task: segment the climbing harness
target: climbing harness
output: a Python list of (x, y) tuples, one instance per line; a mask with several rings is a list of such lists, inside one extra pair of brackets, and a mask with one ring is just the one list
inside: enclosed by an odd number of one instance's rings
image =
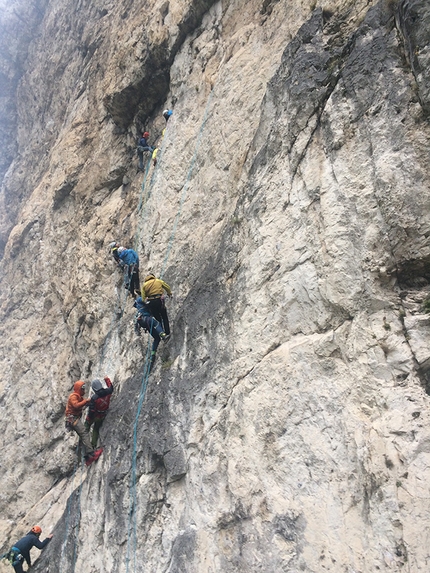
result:
[(9, 561), (12, 566), (16, 566), (17, 565), (24, 560), (24, 558), (22, 554), (20, 549), (16, 547), (13, 547), (5, 553), (1, 555), (0, 556), (0, 560), (5, 559)]

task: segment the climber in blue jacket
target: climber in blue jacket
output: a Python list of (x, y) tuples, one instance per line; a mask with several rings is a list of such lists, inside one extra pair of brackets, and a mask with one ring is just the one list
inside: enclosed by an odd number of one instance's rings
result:
[(132, 249), (127, 249), (123, 246), (119, 246), (115, 241), (110, 244), (111, 253), (117, 264), (124, 270), (124, 286), (134, 298), (140, 294), (139, 263), (139, 258), (137, 252)]

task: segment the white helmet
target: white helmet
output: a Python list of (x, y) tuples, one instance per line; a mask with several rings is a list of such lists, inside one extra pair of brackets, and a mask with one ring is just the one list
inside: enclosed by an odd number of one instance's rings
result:
[(125, 247), (121, 246), (119, 247), (118, 248), (118, 253), (120, 253), (126, 250)]
[(102, 389), (103, 387), (103, 383), (100, 379), (96, 379), (91, 382), (91, 387), (94, 392), (96, 392)]
[(118, 242), (114, 241), (109, 244), (109, 248), (112, 249), (116, 247), (117, 245), (117, 243)]

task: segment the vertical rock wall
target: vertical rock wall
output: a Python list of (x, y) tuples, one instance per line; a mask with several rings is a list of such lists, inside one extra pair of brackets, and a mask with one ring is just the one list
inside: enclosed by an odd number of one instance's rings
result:
[[(18, 149), (1, 184), (1, 336), (0, 423), (2, 436), (0, 532), (4, 550), (36, 521), (55, 536), (33, 571), (93, 572), (311, 572), (428, 571), (428, 424), (429, 318), (429, 216), (427, 55), (429, 10), (424, 0), (302, 2), (281, 0), (93, 3), (83, 0), (75, 4), (51, 2), (30, 29), (15, 97), (19, 130), (8, 138)], [(168, 308), (174, 333), (168, 345), (159, 348), (155, 370), (147, 377), (147, 337), (135, 338), (132, 325), (133, 309), (107, 250), (112, 239), (139, 250), (142, 277), (150, 269), (163, 277), (175, 291)], [(64, 433), (63, 408), (74, 381), (108, 374), (115, 382), (115, 395), (101, 435), (104, 455), (88, 470), (77, 463), (76, 436)], [(151, 132), (150, 142), (159, 145), (158, 164), (138, 172), (135, 139), (144, 128)], [(167, 125), (160, 114), (165, 106), (175, 110)]]

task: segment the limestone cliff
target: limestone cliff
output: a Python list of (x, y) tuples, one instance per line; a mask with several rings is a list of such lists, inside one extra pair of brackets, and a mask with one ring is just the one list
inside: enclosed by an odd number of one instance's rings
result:
[[(105, 1), (14, 0), (1, 10), (1, 140), (4, 153), (0, 165), (1, 327), (0, 429), (2, 434), (0, 550), (5, 550), (36, 522), (55, 537), (32, 568), (35, 573), (112, 573), (361, 572), (392, 571), (427, 572), (429, 568), (430, 388), (430, 204), (428, 167), (430, 92), (430, 6), (426, 0), (193, 0)], [(134, 311), (107, 247), (113, 239), (138, 250), (142, 277), (150, 269), (171, 285), (175, 296), (168, 304), (173, 339), (159, 350), (155, 370), (147, 377), (147, 335), (137, 339), (132, 326)], [(64, 407), (75, 380), (111, 376), (116, 390), (101, 436), (104, 453), (89, 469), (78, 463), (76, 436), (64, 431)], [(144, 172), (137, 170), (136, 137), (145, 128), (159, 150), (155, 167), (148, 157)], [(167, 125), (161, 114), (166, 106), (174, 111)]]

